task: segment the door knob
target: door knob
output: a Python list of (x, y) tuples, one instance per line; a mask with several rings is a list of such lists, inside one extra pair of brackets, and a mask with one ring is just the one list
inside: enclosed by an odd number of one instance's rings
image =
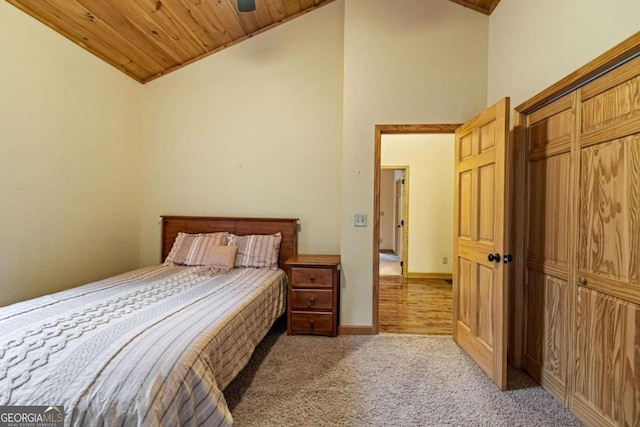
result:
[(488, 257), (488, 261), (491, 262), (500, 262), (501, 260), (499, 252), (494, 254), (489, 254)]

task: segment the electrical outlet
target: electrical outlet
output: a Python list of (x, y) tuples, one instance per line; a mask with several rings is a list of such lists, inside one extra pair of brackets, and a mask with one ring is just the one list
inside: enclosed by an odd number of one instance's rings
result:
[(448, 264), (448, 258), (447, 256), (443, 256), (442, 259), (442, 264)]
[(354, 214), (354, 227), (366, 227), (367, 225), (367, 218), (366, 214)]

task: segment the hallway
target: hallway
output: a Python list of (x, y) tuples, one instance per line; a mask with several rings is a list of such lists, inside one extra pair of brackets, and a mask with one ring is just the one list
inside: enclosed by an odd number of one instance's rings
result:
[(396, 277), (381, 276), (379, 284), (379, 332), (432, 335), (452, 335), (452, 285), (441, 279), (407, 279), (400, 276)]
[(379, 272), (380, 276), (402, 276), (401, 262), (399, 256), (392, 253), (379, 252)]

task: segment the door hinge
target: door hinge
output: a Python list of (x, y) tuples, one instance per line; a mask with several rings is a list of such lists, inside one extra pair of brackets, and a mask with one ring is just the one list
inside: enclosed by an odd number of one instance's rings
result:
[(400, 267), (403, 267), (403, 261), (400, 261)]
[(401, 183), (404, 184), (405, 184), (405, 179), (402, 179)]

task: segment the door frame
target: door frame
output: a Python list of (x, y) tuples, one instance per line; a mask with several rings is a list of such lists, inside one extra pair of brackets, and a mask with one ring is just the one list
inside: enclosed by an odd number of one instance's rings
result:
[(372, 285), (373, 289), (372, 296), (372, 334), (378, 334), (379, 330), (378, 322), (379, 318), (379, 248), (380, 226), (379, 220), (380, 214), (380, 182), (381, 160), (381, 145), (382, 135), (387, 134), (454, 134), (455, 130), (462, 124), (398, 124), (394, 125), (375, 125), (374, 158), (374, 197), (373, 215), (374, 219), (373, 224), (373, 268)]
[[(402, 263), (402, 277), (407, 277), (408, 265), (408, 238), (409, 220), (408, 216), (409, 200), (409, 166), (380, 166), (381, 170), (403, 170), (403, 179), (405, 180), (402, 197), (402, 210), (404, 222), (401, 246), (402, 247), (400, 260)], [(394, 231), (394, 237), (395, 235), (395, 229)]]

